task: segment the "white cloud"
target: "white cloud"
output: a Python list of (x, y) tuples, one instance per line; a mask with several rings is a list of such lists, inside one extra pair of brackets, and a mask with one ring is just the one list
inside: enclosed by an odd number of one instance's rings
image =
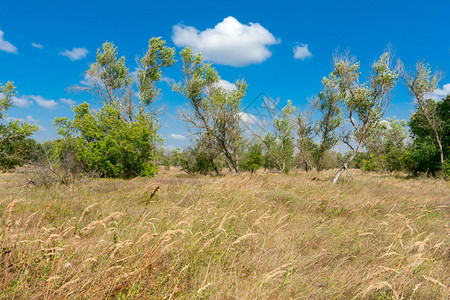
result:
[(240, 114), (241, 116), (241, 121), (247, 124), (248, 125), (256, 124), (258, 123), (257, 119), (253, 114), (241, 112)]
[(271, 56), (268, 46), (279, 43), (279, 39), (275, 38), (273, 34), (263, 27), (258, 23), (249, 23), (249, 25), (242, 24), (232, 16), (226, 18), (214, 27), (201, 31), (191, 26), (177, 25), (173, 26), (173, 35), (172, 40), (178, 47), (191, 46), (195, 52), (202, 52), (204, 56), (205, 60), (220, 64), (238, 67), (261, 63)]
[(34, 119), (31, 115), (29, 115), (26, 117), (27, 121), (31, 122), (38, 123), (38, 120)]
[(220, 87), (228, 91), (232, 91), (237, 89), (236, 85), (235, 84), (230, 82), (226, 80), (221, 80), (215, 85), (218, 87)]
[(428, 94), (428, 97), (434, 99), (435, 101), (439, 101), (443, 98), (445, 98), (449, 93), (450, 95), (450, 83), (448, 84), (444, 84), (442, 89), (437, 89), (431, 93)]
[(67, 49), (63, 52), (60, 53), (60, 55), (68, 57), (69, 59), (73, 61), (82, 59), (83, 58), (88, 54), (88, 50), (84, 48), (74, 48), (71, 50), (67, 50)]
[(42, 44), (36, 43), (33, 42), (31, 45), (33, 47), (39, 49), (43, 49), (44, 48)]
[(10, 53), (17, 53), (17, 48), (9, 42), (4, 40), (3, 38), (4, 32), (0, 30), (0, 50), (3, 51)]
[(171, 133), (173, 134), (170, 134), (168, 138), (170, 139), (177, 140), (185, 140), (187, 139), (186, 136), (178, 134), (177, 134)]
[(23, 96), (16, 96), (12, 97), (12, 98), (14, 105), (20, 107), (25, 108), (30, 106), (34, 103), (31, 100), (30, 101), (26, 95), (21, 95)]
[(30, 95), (27, 97), (35, 101), (38, 105), (47, 109), (53, 109), (57, 107), (58, 105), (58, 103), (56, 101), (52, 100), (47, 100), (45, 99), (41, 96)]
[(298, 44), (300, 45), (296, 45), (293, 49), (294, 57), (296, 59), (304, 60), (308, 58), (312, 57), (312, 53), (309, 51), (308, 46), (307, 44)]
[(75, 105), (76, 103), (77, 102), (69, 98), (61, 98), (58, 100), (68, 105)]

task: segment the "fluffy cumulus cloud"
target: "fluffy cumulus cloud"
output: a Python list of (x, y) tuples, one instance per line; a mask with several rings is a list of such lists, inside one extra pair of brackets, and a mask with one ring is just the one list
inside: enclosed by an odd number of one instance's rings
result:
[(177, 25), (173, 26), (173, 41), (178, 47), (191, 46), (195, 52), (202, 52), (205, 59), (214, 63), (238, 67), (261, 63), (270, 57), (271, 53), (267, 46), (279, 43), (280, 40), (258, 23), (241, 24), (238, 20), (230, 16), (225, 19), (214, 27), (201, 31), (191, 26)]
[(33, 47), (39, 49), (43, 49), (44, 48), (42, 44), (36, 43), (33, 42), (31, 45)]
[(169, 135), (169, 139), (178, 140), (186, 140), (187, 138), (186, 136), (179, 134), (175, 134), (173, 133)]
[(70, 60), (74, 61), (79, 60), (83, 58), (88, 54), (88, 50), (84, 48), (74, 48), (71, 50), (66, 50), (60, 53), (60, 55), (68, 57)]
[(307, 44), (298, 44), (300, 45), (296, 45), (293, 49), (294, 57), (296, 59), (304, 60), (308, 58), (312, 57), (312, 53), (309, 51), (308, 46)]
[(70, 105), (75, 105), (76, 103), (75, 101), (69, 98), (61, 98), (58, 100), (65, 104)]
[(9, 42), (5, 40), (4, 41), (3, 35), (4, 37), (4, 32), (0, 30), (0, 50), (3, 51), (10, 53), (17, 53), (17, 48)]
[(441, 90), (440, 88), (437, 89), (433, 92), (428, 94), (428, 96), (436, 101), (440, 101), (441, 99), (446, 97), (449, 93), (450, 95), (450, 83), (448, 84), (444, 84)]
[(28, 98), (35, 101), (38, 105), (47, 109), (53, 109), (57, 107), (58, 105), (58, 103), (57, 102), (53, 100), (49, 100), (45, 99), (41, 96), (29, 95)]

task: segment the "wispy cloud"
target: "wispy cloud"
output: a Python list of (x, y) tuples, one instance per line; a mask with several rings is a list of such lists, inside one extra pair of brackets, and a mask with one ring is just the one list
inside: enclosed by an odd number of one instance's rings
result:
[(17, 53), (17, 49), (14, 45), (9, 42), (5, 40), (4, 41), (3, 35), (4, 37), (4, 32), (0, 30), (0, 50), (3, 51), (10, 53)]
[(26, 95), (22, 95), (20, 96), (16, 96), (12, 97), (13, 103), (16, 106), (24, 108), (31, 106), (33, 103), (33, 101), (29, 100), (27, 96)]
[(47, 109), (55, 109), (58, 105), (58, 103), (54, 100), (48, 100), (39, 95), (29, 95), (28, 98), (34, 100), (38, 105)]
[(312, 53), (309, 51), (308, 46), (307, 44), (298, 44), (300, 45), (296, 45), (293, 49), (294, 57), (296, 59), (304, 60), (308, 58), (312, 57)]
[(76, 103), (77, 102), (69, 98), (60, 98), (59, 101), (68, 105), (75, 105)]
[(66, 50), (60, 53), (60, 55), (68, 57), (70, 60), (74, 61), (79, 60), (83, 58), (88, 54), (88, 50), (84, 48), (74, 48), (71, 50)]
[(41, 44), (32, 42), (34, 43), (31, 44), (32, 47), (39, 49), (43, 49), (45, 47)]
[(268, 48), (268, 46), (279, 43), (280, 40), (258, 23), (249, 23), (249, 25), (242, 24), (232, 16), (226, 18), (214, 27), (201, 31), (191, 26), (177, 25), (173, 26), (173, 35), (172, 40), (178, 47), (191, 46), (196, 53), (202, 52), (206, 60), (220, 64), (238, 67), (262, 63), (271, 56), (271, 52)]
[(168, 136), (169, 139), (178, 140), (186, 140), (187, 138), (186, 136), (179, 134), (178, 134), (173, 133)]

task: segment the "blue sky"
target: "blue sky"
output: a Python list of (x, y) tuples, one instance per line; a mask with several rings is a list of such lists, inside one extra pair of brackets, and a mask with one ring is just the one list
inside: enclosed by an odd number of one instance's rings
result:
[[(70, 105), (86, 101), (97, 104), (89, 95), (71, 93), (67, 88), (80, 82), (89, 64), (95, 60), (96, 49), (105, 41), (112, 41), (118, 46), (119, 54), (126, 56), (129, 68), (134, 69), (136, 55), (144, 55), (150, 37), (160, 36), (179, 51), (185, 45), (191, 45), (213, 63), (223, 79), (230, 82), (244, 78), (249, 84), (247, 95), (243, 102), (244, 108), (261, 94), (280, 99), (281, 106), (289, 99), (301, 110), (307, 107), (307, 99), (320, 91), (322, 78), (330, 73), (332, 56), (335, 51), (348, 49), (361, 61), (363, 77), (368, 77), (367, 71), (370, 65), (390, 43), (396, 56), (408, 65), (424, 58), (431, 66), (448, 74), (450, 70), (450, 0), (412, 1), (217, 1), (81, 1), (15, 1), (0, 2), (0, 82), (14, 81), (19, 94), (9, 116), (40, 123), (41, 129), (35, 136), (42, 141), (56, 138), (56, 131), (52, 125), (54, 117), (71, 116)], [(161, 116), (160, 134), (165, 138), (165, 147), (188, 145), (186, 125), (176, 118), (178, 108), (184, 105), (185, 99), (170, 90), (165, 83), (161, 83), (163, 94), (158, 103), (167, 107), (167, 113)], [(412, 102), (405, 88), (399, 84), (387, 115), (407, 120), (413, 108)], [(450, 93), (450, 79), (447, 75), (435, 95)], [(176, 80), (180, 77), (180, 65), (175, 65), (165, 75)]]

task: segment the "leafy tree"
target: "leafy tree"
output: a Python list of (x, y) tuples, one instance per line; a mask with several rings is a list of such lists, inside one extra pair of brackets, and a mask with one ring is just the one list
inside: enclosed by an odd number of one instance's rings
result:
[(433, 99), (429, 99), (428, 95), (439, 87), (440, 75), (438, 74), (431, 75), (431, 71), (429, 65), (421, 61), (416, 64), (416, 70), (411, 72), (405, 72), (401, 65), (402, 72), (402, 76), (411, 94), (416, 102), (416, 118), (424, 119), (427, 122), (421, 122), (421, 126), (424, 131), (429, 131), (439, 149), (441, 166), (444, 166), (444, 148), (442, 144), (443, 132), (445, 125), (445, 119), (443, 119), (439, 116), (438, 107)]
[(365, 145), (367, 152), (367, 156), (363, 165), (362, 168), (368, 171), (382, 170), (383, 171), (398, 171), (402, 169), (402, 163), (401, 158), (403, 155), (406, 148), (405, 140), (408, 136), (406, 128), (406, 122), (403, 120), (397, 120), (394, 118), (390, 118), (379, 123), (373, 130), (372, 134), (366, 140)]
[[(430, 111), (435, 111), (434, 119), (439, 121), (438, 135), (440, 138), (442, 149), (442, 153), (438, 147), (434, 130), (429, 125), (429, 123), (424, 114), (419, 110), (412, 114), (409, 123), (410, 130), (413, 141), (413, 145), (408, 150), (404, 158), (410, 172), (416, 175), (420, 173), (429, 173), (434, 174), (442, 169), (448, 175), (450, 175), (449, 162), (448, 156), (450, 152), (450, 94), (447, 97), (437, 102), (431, 99), (427, 100), (426, 105)], [(442, 154), (444, 157), (444, 163), (441, 162)]]
[(101, 177), (121, 177), (128, 178), (139, 175), (152, 176), (158, 170), (154, 164), (156, 148), (162, 139), (157, 135), (158, 122), (155, 116), (156, 112), (151, 105), (160, 93), (157, 84), (162, 78), (162, 69), (176, 63), (173, 58), (175, 50), (165, 46), (165, 42), (159, 38), (151, 38), (149, 42), (148, 49), (144, 57), (138, 61), (137, 75), (133, 77), (125, 63), (125, 57), (117, 57), (117, 49), (113, 43), (105, 42), (97, 52), (97, 61), (89, 66), (84, 85), (74, 89), (90, 92), (96, 99), (101, 101), (103, 105), (98, 111), (91, 111), (89, 104), (85, 103), (73, 108), (75, 115), (73, 122), (66, 118), (57, 118), (54, 125), (58, 127), (58, 133), (63, 137), (55, 145), (55, 156), (60, 162), (66, 157), (73, 157), (82, 167), (83, 172), (98, 172)]
[(230, 170), (239, 173), (239, 153), (242, 145), (241, 110), (240, 104), (245, 94), (248, 85), (243, 81), (235, 81), (236, 90), (228, 91), (218, 85), (220, 78), (216, 70), (204, 62), (201, 54), (195, 55), (189, 46), (180, 52), (183, 68), (184, 80), (178, 83), (173, 85), (173, 89), (188, 99), (188, 109), (180, 112), (180, 117), (189, 124), (189, 129), (193, 135), (200, 136), (204, 139), (208, 139), (208, 145), (217, 149), (224, 157)]
[(133, 122), (127, 122), (122, 118), (120, 109), (111, 105), (104, 105), (97, 114), (89, 110), (90, 106), (86, 102), (74, 107), (75, 116), (73, 122), (66, 118), (57, 118), (54, 125), (58, 127), (58, 132), (63, 138), (55, 143), (55, 153), (56, 157), (62, 157), (69, 148), (75, 152), (76, 160), (83, 164), (83, 172), (96, 172), (102, 177), (114, 177), (129, 178), (137, 176), (152, 176), (156, 173), (157, 169), (153, 162), (155, 150), (155, 142), (160, 142), (160, 139), (148, 123), (148, 119), (144, 116), (137, 115)]
[(28, 137), (38, 130), (38, 126), (18, 120), (12, 120), (7, 117), (7, 111), (14, 106), (12, 98), (16, 93), (15, 87), (12, 82), (8, 82), (4, 85), (0, 84), (0, 168), (4, 171), (23, 164), (31, 158), (37, 145), (35, 141)]
[(314, 130), (321, 140), (319, 150), (317, 154), (318, 156), (317, 169), (319, 172), (322, 168), (322, 163), (325, 152), (329, 150), (335, 146), (339, 140), (339, 137), (336, 131), (342, 124), (341, 108), (339, 105), (339, 92), (338, 88), (335, 84), (335, 78), (333, 74), (328, 78), (322, 78), (323, 91), (318, 94), (320, 95), (313, 100), (313, 106), (322, 113), (321, 119), (316, 122)]
[(254, 143), (249, 147), (249, 148), (244, 161), (241, 162), (241, 168), (245, 170), (247, 170), (253, 173), (257, 170), (263, 165), (264, 159), (262, 152), (262, 148), (260, 144)]
[(305, 171), (308, 171), (312, 169), (314, 152), (316, 152), (316, 145), (313, 140), (311, 136), (313, 129), (309, 123), (305, 114), (299, 113), (296, 120), (297, 138), (297, 144), (296, 144), (298, 151), (296, 158), (298, 164), (302, 165)]
[[(381, 56), (372, 66), (372, 73), (368, 81), (364, 83), (359, 83), (360, 70), (360, 64), (347, 55), (335, 57), (334, 64), (334, 69), (329, 77), (330, 85), (337, 89), (338, 96), (341, 103), (347, 120), (351, 126), (349, 131), (345, 136), (344, 141), (352, 150), (352, 154), (348, 157), (334, 177), (333, 183), (336, 183), (344, 171), (348, 170), (348, 166), (356, 156), (363, 146), (364, 142), (370, 137), (374, 129), (381, 120), (389, 106), (390, 100), (391, 92), (397, 81), (398, 77), (397, 71), (392, 69), (391, 56), (389, 52), (385, 52)], [(357, 147), (352, 146), (351, 138)]]

